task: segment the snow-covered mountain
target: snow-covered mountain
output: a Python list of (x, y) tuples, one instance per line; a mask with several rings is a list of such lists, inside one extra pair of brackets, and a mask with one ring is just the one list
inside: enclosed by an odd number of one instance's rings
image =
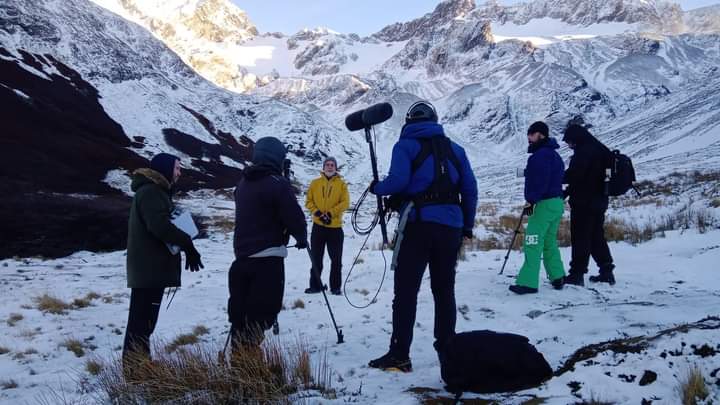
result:
[[(232, 187), (252, 148), (252, 140), (271, 135), (279, 137), (292, 149), (298, 176), (313, 172), (316, 161), (329, 154), (340, 156), (346, 161), (358, 151), (360, 142), (335, 143), (340, 130), (316, 112), (306, 112), (281, 101), (236, 93), (217, 87), (197, 74), (166, 46), (144, 29), (88, 1), (18, 0), (0, 4), (1, 89), (4, 101), (2, 112), (3, 121), (18, 124), (6, 127), (2, 153), (8, 170), (2, 170), (3, 186), (21, 184), (22, 198), (14, 199), (20, 206), (4, 206), (3, 212), (20, 230), (28, 228), (24, 215), (14, 215), (21, 206), (22, 212), (65, 212), (67, 218), (93, 216), (93, 204), (114, 189), (129, 192), (128, 171), (147, 163), (146, 158), (160, 151), (174, 152), (183, 159), (187, 173), (180, 189)], [(57, 237), (61, 240), (65, 231), (61, 228), (46, 232), (41, 239), (26, 238), (14, 228), (1, 234), (21, 244), (43, 239), (45, 244)], [(121, 249), (124, 226), (114, 226), (92, 228), (95, 233), (109, 232), (118, 237), (111, 245)], [(113, 221), (127, 215), (126, 203), (118, 202), (120, 208), (112, 212)], [(67, 193), (82, 194), (81, 201), (67, 202)], [(72, 171), (66, 167), (70, 161), (77, 162)], [(44, 228), (30, 228), (40, 233)], [(3, 247), (11, 247), (6, 239)], [(56, 111), (66, 111), (58, 117)], [(13, 168), (8, 162), (18, 162)]]
[(243, 91), (269, 79), (245, 73), (239, 66), (243, 63), (243, 56), (232, 52), (235, 46), (243, 43), (259, 33), (245, 13), (237, 8), (232, 2), (224, 0), (173, 0), (169, 1), (155, 0), (93, 0), (99, 5), (145, 27), (177, 54), (196, 71), (209, 80), (220, 86), (236, 91)]
[(685, 25), (693, 32), (716, 32), (720, 31), (720, 4), (701, 8), (692, 10), (686, 13), (685, 18)]

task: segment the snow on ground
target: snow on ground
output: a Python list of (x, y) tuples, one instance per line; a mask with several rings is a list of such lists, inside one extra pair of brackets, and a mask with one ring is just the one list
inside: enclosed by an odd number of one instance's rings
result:
[(557, 19), (546, 17), (544, 18), (534, 19), (525, 24), (520, 25), (510, 22), (503, 24), (497, 22), (493, 22), (491, 27), (494, 39), (498, 42), (514, 39), (525, 41), (530, 41), (534, 45), (540, 47), (546, 46), (556, 42), (568, 40), (581, 39), (587, 39), (599, 36), (615, 35), (637, 30), (637, 25), (618, 22), (608, 22), (593, 24), (586, 26), (582, 26), (569, 24)]
[[(616, 260), (618, 284), (613, 287), (597, 284), (554, 291), (545, 280), (538, 295), (517, 297), (506, 290), (522, 261), (522, 254), (513, 252), (504, 277), (498, 275), (504, 251), (471, 252), (459, 263), (457, 277), (458, 331), (486, 329), (527, 335), (557, 370), (577, 348), (621, 337), (651, 335), (667, 328), (720, 314), (720, 291), (717, 264), (720, 260), (720, 229), (702, 235), (693, 231), (675, 232), (638, 246), (615, 242), (611, 247)], [(19, 387), (0, 391), (0, 404), (34, 403), (51, 389), (73, 398), (86, 399), (78, 390), (76, 382), (84, 373), (86, 359), (117, 354), (122, 342), (130, 293), (125, 284), (125, 252), (98, 254), (81, 252), (59, 260), (24, 259), (0, 261), (0, 346), (11, 351), (0, 356), (0, 381), (13, 379)], [(333, 386), (339, 393), (338, 400), (312, 399), (308, 403), (337, 403), (418, 404), (421, 394), (446, 396), (432, 344), (433, 306), (427, 275), (420, 292), (415, 337), (411, 353), (415, 371), (408, 374), (388, 373), (367, 368), (367, 361), (385, 353), (391, 332), (392, 274), (389, 270), (377, 302), (365, 310), (353, 310), (343, 297), (328, 296), (347, 342), (338, 346), (322, 296), (305, 294), (310, 264), (305, 253), (293, 250), (286, 262), (285, 308), (279, 317), (281, 341), (295, 342), (298, 334), (308, 341), (317, 357), (327, 348), (329, 362), (334, 371)], [(636, 354), (603, 353), (536, 389), (508, 395), (465, 396), (497, 400), (504, 404), (518, 404), (537, 396), (549, 404), (567, 404), (592, 395), (608, 402), (637, 404), (646, 398), (656, 404), (679, 404), (676, 386), (689, 366), (698, 364), (714, 394), (720, 400), (720, 353), (701, 358), (696, 348), (708, 345), (711, 353), (720, 350), (720, 328), (675, 334), (655, 340), (646, 351)], [(170, 340), (200, 324), (210, 328), (211, 333), (203, 338), (206, 343), (223, 344), (226, 334), (227, 271), (232, 261), (232, 235), (214, 232), (209, 239), (197, 241), (206, 268), (198, 273), (183, 272), (183, 285), (168, 311), (163, 307), (154, 339)], [(351, 278), (345, 293), (357, 304), (368, 303), (380, 283), (384, 262), (380, 251), (367, 249)], [(66, 315), (44, 314), (34, 308), (33, 298), (48, 292), (70, 302), (91, 292), (101, 295), (90, 307), (71, 311)], [(344, 253), (344, 276), (363, 241), (346, 226), (346, 243)], [(98, 347), (81, 359), (59, 345), (70, 337)], [(216, 209), (216, 215), (231, 216), (232, 201), (215, 201), (202, 207), (190, 204), (193, 209)], [(641, 388), (639, 381), (646, 370), (658, 373), (657, 381)], [(12, 326), (5, 321), (14, 313), (24, 316)], [(305, 309), (290, 309), (298, 298), (305, 302)], [(561, 249), (566, 265), (570, 256), (568, 248)], [(377, 229), (369, 246), (376, 245), (380, 233)]]

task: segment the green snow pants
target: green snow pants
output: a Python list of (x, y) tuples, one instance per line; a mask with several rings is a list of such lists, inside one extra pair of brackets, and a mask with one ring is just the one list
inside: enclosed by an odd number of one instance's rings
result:
[(535, 204), (533, 215), (529, 216), (524, 242), (524, 252), (525, 258), (524, 263), (517, 277), (516, 284), (518, 285), (537, 289), (539, 285), (539, 276), (541, 257), (549, 279), (553, 281), (565, 276), (564, 268), (557, 242), (557, 235), (564, 209), (564, 202), (562, 198), (554, 198), (541, 201)]

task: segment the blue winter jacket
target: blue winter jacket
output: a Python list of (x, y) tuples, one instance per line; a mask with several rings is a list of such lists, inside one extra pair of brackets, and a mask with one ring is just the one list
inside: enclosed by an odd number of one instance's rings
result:
[(524, 192), (526, 201), (533, 204), (546, 199), (554, 198), (563, 196), (562, 187), (564, 172), (564, 162), (556, 150), (560, 148), (557, 142), (554, 138), (547, 138), (546, 140), (529, 146), (528, 151), (531, 155), (528, 159), (527, 165), (525, 171), (525, 185)]
[[(426, 191), (433, 181), (434, 175), (434, 159), (431, 154), (421, 165), (415, 173), (411, 173), (412, 162), (419, 153), (421, 149), (420, 139), (426, 139), (445, 136), (442, 125), (432, 122), (420, 122), (406, 125), (402, 130), (399, 141), (393, 147), (391, 164), (388, 176), (374, 187), (374, 192), (379, 195), (397, 195), (412, 196)], [(459, 190), (461, 197), (461, 206), (453, 204), (431, 205), (422, 208), (422, 222), (431, 222), (471, 231), (474, 225), (478, 195), (477, 184), (474, 174), (463, 148), (451, 141), (451, 147), (461, 166), (457, 169), (452, 163), (448, 164), (451, 179), (455, 185), (459, 183)], [(412, 209), (409, 216), (409, 221), (416, 222), (416, 210)]]

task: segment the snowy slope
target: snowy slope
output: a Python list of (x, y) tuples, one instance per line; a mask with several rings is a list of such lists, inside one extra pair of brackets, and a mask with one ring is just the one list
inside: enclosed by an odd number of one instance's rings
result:
[[(611, 245), (617, 264), (618, 285), (614, 286), (571, 287), (556, 292), (545, 281), (536, 297), (515, 296), (506, 290), (521, 262), (521, 254), (513, 253), (506, 277), (496, 275), (504, 254), (503, 250), (468, 254), (468, 260), (460, 262), (457, 275), (458, 331), (484, 329), (525, 334), (541, 351), (555, 370), (560, 369), (576, 350), (588, 345), (625, 337), (652, 336), (668, 328), (720, 315), (720, 304), (715, 265), (720, 259), (719, 230), (705, 234), (669, 232), (666, 237), (636, 247), (623, 243)], [(0, 262), (0, 280), (5, 292), (0, 298), (0, 320), (16, 312), (24, 317), (13, 326), (0, 328), (0, 345), (11, 351), (0, 356), (0, 379), (12, 378), (19, 387), (0, 391), (0, 403), (13, 404), (50, 394), (50, 389), (82, 404), (93, 398), (92, 378), (85, 370), (85, 360), (118, 355), (127, 315), (128, 293), (125, 284), (123, 252), (95, 255), (81, 252), (65, 259), (50, 261), (29, 260)], [(347, 343), (338, 346), (321, 296), (304, 295), (309, 263), (303, 252), (292, 251), (287, 261), (285, 307), (290, 308), (296, 299), (305, 301), (305, 309), (288, 309), (279, 316), (281, 342), (293, 342), (299, 336), (310, 342), (314, 361), (318, 361), (326, 347), (337, 399), (310, 398), (310, 403), (339, 404), (343, 403), (412, 404), (446, 398), (432, 341), (432, 297), (427, 279), (421, 288), (412, 354), (414, 370), (411, 374), (387, 373), (367, 368), (367, 361), (386, 352), (391, 326), (392, 274), (388, 274), (377, 303), (362, 311), (352, 309), (342, 297), (329, 296)], [(709, 329), (675, 333), (650, 342), (646, 348), (635, 353), (605, 352), (582, 362), (536, 389), (505, 395), (465, 395), (506, 404), (520, 404), (537, 397), (549, 405), (564, 405), (592, 397), (620, 404), (637, 404), (649, 399), (654, 404), (679, 404), (677, 385), (690, 366), (697, 365), (706, 377), (712, 398), (720, 400), (720, 375), (709, 376), (720, 367), (720, 320), (705, 322)], [(206, 266), (200, 273), (184, 273), (183, 287), (168, 310), (162, 309), (154, 338), (168, 341), (200, 324), (210, 328), (210, 334), (201, 338), (204, 344), (223, 345), (228, 326), (225, 313), (227, 294), (227, 270), (232, 260), (232, 235), (218, 233), (198, 244)], [(367, 303), (380, 282), (384, 262), (379, 251), (368, 250), (346, 288), (347, 295), (357, 304)], [(33, 307), (32, 298), (47, 292), (67, 301), (84, 296), (91, 291), (108, 298), (108, 302), (98, 299), (91, 306), (62, 315), (43, 314)], [(70, 337), (95, 347), (80, 359), (59, 345)], [(344, 261), (350, 263), (362, 240), (351, 235), (347, 240)], [(643, 387), (638, 384), (646, 370), (657, 374), (657, 380)], [(569, 249), (561, 249), (567, 264)], [(81, 390), (75, 381), (87, 381)], [(222, 207), (228, 203), (220, 201), (212, 203)]]
[[(338, 127), (323, 120), (321, 115), (303, 112), (283, 102), (233, 93), (215, 86), (199, 76), (169, 49), (145, 30), (88, 1), (65, 2), (57, 0), (35, 1), (18, 0), (0, 7), (0, 42), (10, 50), (23, 49), (39, 53), (49, 53), (77, 70), (99, 90), (102, 104), (111, 117), (121, 124), (129, 136), (141, 136), (145, 138), (145, 144), (140, 153), (146, 157), (161, 150), (172, 150), (163, 131), (169, 128), (191, 135), (202, 142), (218, 144), (218, 140), (189, 109), (207, 118), (215, 128), (238, 137), (244, 135), (254, 140), (264, 136), (278, 136), (291, 146), (299, 162), (312, 162), (327, 154), (346, 156), (354, 154), (358, 144), (333, 145), (332, 140), (337, 137)], [(188, 154), (177, 152), (188, 159)]]

